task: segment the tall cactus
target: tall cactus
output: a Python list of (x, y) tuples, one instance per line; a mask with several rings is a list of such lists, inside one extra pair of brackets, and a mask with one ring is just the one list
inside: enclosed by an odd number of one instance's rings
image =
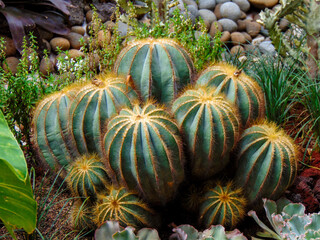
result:
[(119, 74), (131, 75), (136, 88), (140, 93), (144, 101), (151, 97), (162, 103), (170, 104), (178, 92), (178, 91), (191, 82), (194, 69), (192, 60), (184, 48), (183, 48), (174, 41), (169, 39), (153, 39), (151, 38), (132, 42), (120, 53), (115, 65), (115, 72)]
[(164, 204), (173, 198), (178, 187), (184, 178), (184, 164), (182, 147), (178, 127), (169, 114), (164, 110), (150, 103), (147, 103), (142, 107), (135, 105), (133, 109), (125, 109), (121, 110), (120, 114), (111, 120), (108, 125), (108, 130), (104, 138), (104, 143), (107, 159), (106, 164), (110, 175), (114, 181), (130, 189), (138, 191), (150, 202), (156, 204)]
[(239, 133), (239, 122), (235, 106), (225, 99), (224, 95), (217, 93), (216, 88), (201, 87), (187, 90), (173, 103), (172, 110), (180, 127), (182, 127), (186, 136), (186, 142), (188, 149), (191, 154), (191, 162), (189, 167), (193, 176), (201, 179), (210, 177), (224, 168), (229, 160), (229, 153), (237, 142)]
[(215, 87), (217, 91), (225, 93), (227, 98), (233, 103), (237, 105), (238, 107), (242, 125), (243, 127), (247, 127), (254, 122), (255, 119), (259, 118), (263, 118), (265, 114), (265, 104), (264, 95), (262, 90), (260, 86), (255, 81), (240, 70), (233, 66), (226, 63), (220, 63), (212, 66), (203, 71), (199, 77), (196, 83), (198, 85), (203, 85)]
[(137, 93), (129, 86), (128, 86), (124, 78), (108, 75), (104, 76), (98, 76), (96, 80), (82, 87), (78, 92), (70, 108), (71, 130), (72, 137), (80, 154), (94, 153), (98, 153), (101, 158), (103, 156), (101, 147), (102, 134), (106, 121), (113, 116), (123, 107), (131, 107), (133, 102), (137, 100)]
[(263, 197), (267, 197), (271, 199), (278, 199), (293, 182), (297, 173), (297, 147), (292, 140), (284, 131), (279, 129), (275, 124), (264, 122), (264, 123), (255, 125), (245, 130), (241, 137), (238, 146), (239, 151), (238, 156), (238, 164), (235, 179), (235, 184), (243, 188), (244, 192), (249, 204), (260, 203)]
[(34, 148), (35, 148), (42, 162), (46, 166), (57, 172), (63, 167), (69, 164), (78, 154), (76, 150), (72, 145), (70, 139), (70, 134), (69, 129), (70, 125), (68, 117), (69, 113), (70, 104), (77, 90), (73, 87), (71, 88), (67, 88), (44, 98), (37, 106), (34, 112), (34, 115), (32, 123), (33, 129), (33, 136), (32, 140)]

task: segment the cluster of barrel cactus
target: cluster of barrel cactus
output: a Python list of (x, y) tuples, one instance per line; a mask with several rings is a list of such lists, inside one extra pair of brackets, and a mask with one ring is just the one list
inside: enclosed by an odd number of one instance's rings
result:
[[(35, 111), (33, 122), (34, 137), (33, 142), (43, 163), (54, 170), (65, 167), (65, 175), (73, 194), (81, 199), (73, 213), (76, 225), (83, 227), (88, 221), (87, 227), (92, 226), (92, 222), (98, 226), (108, 220), (117, 220), (124, 227), (131, 225), (138, 228), (145, 226), (159, 226), (157, 211), (151, 210), (151, 206), (160, 209), (181, 198), (181, 184), (203, 183), (217, 180), (217, 174), (222, 175), (225, 168), (236, 173), (232, 183), (211, 185), (202, 189), (200, 198), (190, 201), (193, 212), (198, 212), (199, 224), (208, 228), (211, 224), (222, 224), (228, 227), (235, 227), (244, 215), (246, 204), (253, 208), (263, 197), (277, 199), (293, 182), (297, 169), (297, 159), (296, 148), (292, 140), (274, 124), (263, 121), (265, 104), (262, 90), (257, 83), (243, 72), (225, 63), (216, 64), (203, 71), (196, 80), (192, 61), (185, 49), (171, 40), (163, 39), (148, 39), (133, 42), (121, 52), (115, 66), (115, 72), (120, 75), (100, 75), (90, 83), (74, 85), (41, 101)], [(212, 236), (221, 233), (221, 229), (211, 228)], [(120, 235), (132, 235), (130, 228)], [(82, 214), (76, 214), (76, 210), (86, 209)]]

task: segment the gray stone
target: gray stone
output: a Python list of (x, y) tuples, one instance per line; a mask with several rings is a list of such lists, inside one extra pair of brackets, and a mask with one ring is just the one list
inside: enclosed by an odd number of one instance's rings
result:
[(183, 0), (183, 2), (187, 5), (191, 5), (195, 7), (197, 10), (198, 8), (198, 7), (197, 3), (193, 0)]
[(103, 22), (110, 20), (110, 18), (115, 11), (116, 9), (116, 4), (108, 2), (104, 3), (95, 3), (94, 5), (96, 8), (99, 14), (99, 15)]
[(70, 13), (68, 21), (71, 26), (78, 25), (82, 25), (84, 21), (85, 16), (84, 9), (84, 0), (71, 0), (71, 2), (72, 6), (68, 7), (68, 9)]
[(216, 0), (216, 2), (217, 4), (222, 3), (230, 2), (232, 0)]
[(187, 8), (188, 12), (190, 12), (196, 19), (199, 15), (199, 12), (197, 8), (196, 8), (192, 5), (188, 5)]
[(266, 39), (264, 38), (266, 37), (264, 37), (260, 35), (261, 36), (258, 36), (252, 40), (252, 45), (257, 46)]
[(120, 34), (121, 37), (123, 37), (127, 35), (128, 27), (128, 25), (120, 21), (118, 23), (118, 30)]
[(247, 12), (250, 8), (250, 2), (249, 4), (248, 0), (231, 0), (235, 3), (236, 3), (243, 12)]
[(211, 26), (211, 23), (217, 20), (215, 15), (212, 11), (205, 9), (201, 9), (200, 11), (199, 9), (199, 14), (203, 19), (203, 20), (208, 22)]
[(260, 43), (259, 46), (260, 51), (264, 54), (275, 54), (276, 51), (274, 46), (271, 41), (264, 41)]
[(236, 3), (231, 2), (227, 2), (227, 3), (222, 4), (220, 8), (220, 12), (222, 17), (225, 18), (231, 19), (231, 20), (235, 21), (239, 19), (241, 15), (241, 11), (239, 7)]
[(262, 25), (261, 28), (260, 33), (266, 37), (270, 36), (269, 35), (269, 33), (267, 29), (265, 29)]
[(199, 0), (199, 9), (208, 9), (213, 10), (216, 5), (216, 4), (215, 0)]
[(223, 29), (223, 31), (233, 32), (237, 30), (237, 25), (233, 20), (225, 18), (223, 18), (217, 21), (222, 25)]

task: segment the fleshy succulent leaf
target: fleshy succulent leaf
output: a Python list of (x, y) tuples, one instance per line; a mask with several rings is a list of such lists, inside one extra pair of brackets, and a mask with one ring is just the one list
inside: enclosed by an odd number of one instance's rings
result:
[(112, 239), (112, 235), (119, 231), (120, 231), (120, 227), (119, 222), (115, 221), (107, 221), (98, 228), (95, 232), (95, 240)]
[(289, 216), (290, 217), (295, 216), (293, 215), (298, 215), (303, 216), (305, 213), (305, 209), (304, 205), (300, 204), (297, 204), (291, 203), (289, 204), (283, 208), (283, 212)]
[(118, 232), (113, 235), (113, 239), (120, 240), (139, 240), (139, 238), (135, 236), (134, 232), (134, 228), (128, 227), (126, 229), (120, 232)]
[[(68, 15), (70, 14), (68, 9), (67, 6), (71, 6), (70, 5), (69, 1), (63, 0), (47, 0), (49, 1), (57, 8), (63, 12), (64, 14)], [(72, 5), (71, 7), (73, 7)]]
[(312, 213), (311, 219), (312, 217), (312, 222), (309, 224), (305, 226), (305, 228), (306, 230), (311, 229), (318, 229), (319, 233), (320, 231), (320, 213), (314, 213), (313, 215)]
[(155, 240), (160, 240), (160, 238), (157, 231), (154, 229), (152, 229), (144, 228), (140, 230), (137, 235), (139, 239), (140, 240), (146, 240), (150, 239)]

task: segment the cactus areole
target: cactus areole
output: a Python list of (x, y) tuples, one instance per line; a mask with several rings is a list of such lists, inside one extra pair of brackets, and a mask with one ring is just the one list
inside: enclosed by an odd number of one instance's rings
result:
[(154, 39), (150, 38), (142, 40), (130, 42), (126, 48), (122, 50), (115, 64), (115, 72), (119, 74), (131, 75), (137, 91), (139, 91), (143, 100), (149, 99), (150, 97), (156, 99), (159, 103), (170, 104), (178, 92), (178, 91), (191, 82), (194, 69), (193, 63), (191, 58), (185, 49), (172, 40), (168, 39)]
[(108, 130), (104, 139), (104, 143), (107, 159), (106, 164), (109, 171), (109, 175), (114, 178), (113, 181), (132, 190), (138, 191), (146, 199), (151, 203), (161, 205), (166, 203), (173, 198), (179, 185), (184, 180), (184, 170), (183, 153), (178, 126), (167, 112), (150, 103), (148, 103), (142, 107), (135, 105), (133, 109), (125, 109), (121, 110), (120, 114), (111, 120), (108, 125)]

